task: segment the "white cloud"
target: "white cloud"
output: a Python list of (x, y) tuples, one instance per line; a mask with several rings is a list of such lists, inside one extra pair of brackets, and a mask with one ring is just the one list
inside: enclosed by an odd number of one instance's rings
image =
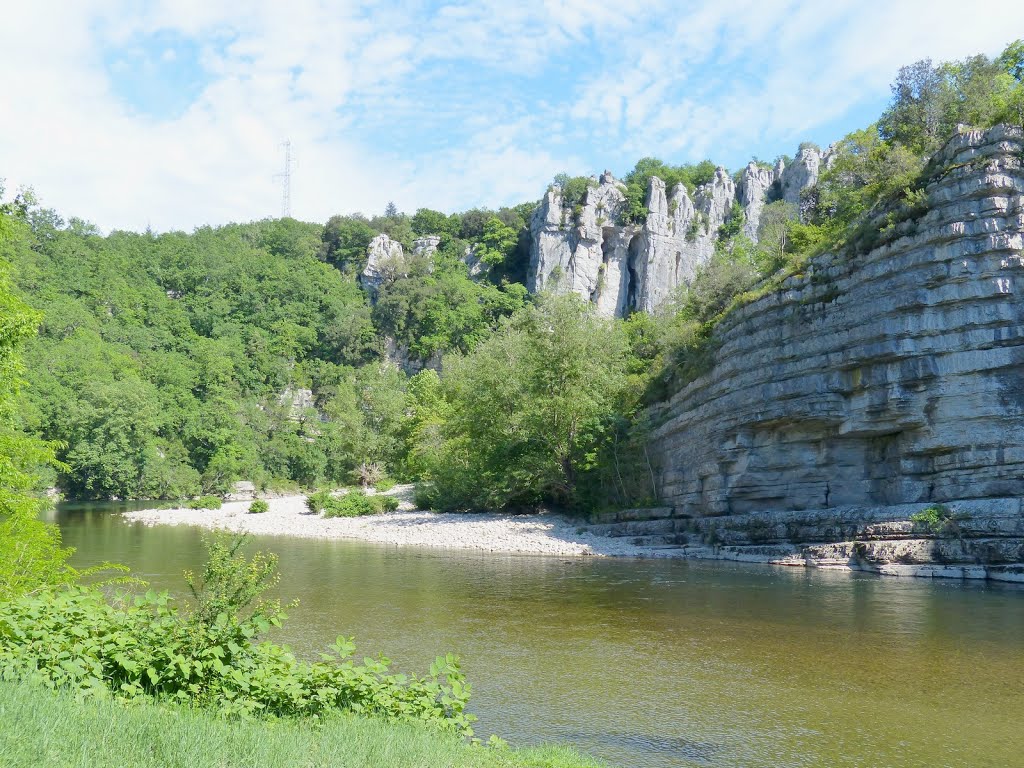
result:
[[(619, 1), (597, 6), (584, 0), (450, 1), (431, 11), (421, 2), (377, 3), (262, 0), (244, 7), (221, 0), (163, 0), (144, 7), (122, 0), (21, 3), (6, 10), (0, 40), (9, 68), (0, 96), (0, 172), (11, 184), (32, 183), (47, 205), (94, 221), (104, 228), (181, 228), (278, 214), (281, 140), (291, 138), (299, 161), (293, 180), (293, 214), (318, 221), (340, 211), (378, 212), (391, 199), (408, 211), (424, 205), (448, 210), (537, 199), (555, 171), (589, 172), (652, 154), (670, 159), (747, 157), (849, 116), (861, 105), (883, 101), (897, 67), (928, 55), (937, 60), (999, 50), (1024, 23), (1024, 7), (1004, 3), (997, 23), (948, 0), (936, 2), (837, 0), (827, 3), (736, 0), (729, 4)], [(140, 39), (163, 29), (194, 41), (211, 82), (178, 117), (161, 118), (140, 114), (117, 98), (103, 55), (138, 45)], [(181, 55), (165, 45), (152, 54), (167, 61)], [(111, 66), (133, 66), (133, 58), (115, 59)]]

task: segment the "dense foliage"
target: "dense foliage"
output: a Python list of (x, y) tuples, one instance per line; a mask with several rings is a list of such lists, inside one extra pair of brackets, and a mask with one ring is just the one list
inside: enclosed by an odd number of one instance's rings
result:
[(492, 508), (498, 507), (531, 508), (542, 502), (574, 507), (581, 474), (593, 466), (595, 449), (607, 432), (624, 379), (627, 347), (620, 325), (598, 315), (574, 296), (561, 298), (546, 297), (514, 317), (470, 355), (449, 359), (435, 411), (443, 414), (425, 460), (435, 491), (434, 506), (449, 509)]
[[(6, 264), (0, 258), (0, 599), (15, 595), (34, 592), (48, 585), (74, 582), (80, 574), (67, 563), (72, 551), (62, 547), (59, 529), (37, 519), (48, 503), (40, 493), (42, 482), (39, 472), (41, 467), (56, 466), (55, 453), (58, 446), (27, 435), (20, 428), (16, 399), (23, 370), (20, 354), (24, 344), (34, 333), (40, 317), (15, 295), (10, 284)], [(21, 198), (0, 208), (0, 248), (25, 228), (23, 220), (27, 207)]]
[[(25, 340), (28, 387), (18, 409), (25, 428), (50, 442), (32, 444), (56, 452), (58, 472), (49, 479), (74, 498), (171, 498), (224, 493), (240, 478), (265, 486), (348, 484), (366, 465), (401, 467), (399, 431), (403, 416), (405, 375), (384, 361), (390, 350), (417, 362), (448, 351), (468, 352), (526, 300), (525, 288), (504, 278), (525, 262), (519, 237), (529, 206), (448, 217), (422, 210), (415, 217), (334, 217), (324, 228), (287, 219), (161, 235), (116, 232), (104, 238), (79, 221), (63, 222), (52, 212), (27, 204), (20, 207), (20, 221), (0, 247), (0, 256), (16, 265), (15, 281), (36, 312), (11, 297), (9, 338)], [(433, 259), (414, 259), (407, 275), (383, 287), (373, 309), (357, 282), (370, 237), (383, 229), (407, 241), (415, 234), (417, 228), (446, 223), (441, 250)], [(477, 246), (494, 277), (471, 280), (463, 258), (469, 243), (451, 236), (480, 220)], [(46, 455), (37, 452), (28, 464), (45, 463)]]
[[(373, 483), (385, 476), (428, 483), (423, 497), (444, 508), (559, 506), (577, 508), (655, 499), (655, 471), (644, 452), (643, 404), (664, 397), (705, 369), (713, 357), (713, 329), (733, 308), (773, 290), (818, 252), (860, 250), (895, 237), (925, 211), (925, 187), (935, 170), (928, 160), (959, 123), (983, 127), (1002, 121), (1024, 124), (1024, 43), (1017, 41), (995, 58), (980, 56), (936, 66), (926, 60), (900, 70), (891, 103), (875, 125), (851, 133), (831, 148), (817, 183), (795, 207), (777, 200), (764, 207), (756, 244), (743, 234), (743, 209), (736, 204), (719, 231), (715, 254), (658, 314), (616, 322), (597, 320), (583, 307), (525, 293), (530, 205), (449, 214), (423, 207), (409, 217), (391, 204), (382, 216), (335, 216), (322, 227), (286, 219), (160, 235), (116, 232), (104, 238), (83, 221), (62, 219), (22, 198), (4, 212), (0, 259), (10, 262), (21, 301), (0, 283), (0, 413), (0, 449), (22, 458), (0, 467), (19, 504), (37, 505), (26, 492), (40, 483), (34, 467), (49, 466), (49, 481), (75, 498), (174, 497), (223, 494), (240, 478), (266, 485), (314, 487)], [(680, 166), (645, 157), (625, 177), (628, 223), (644, 220), (646, 188), (652, 176), (693, 191), (717, 172), (710, 161)], [(407, 255), (375, 291), (373, 304), (358, 283), (370, 240), (381, 232), (402, 244)], [(561, 173), (555, 180), (566, 205), (579, 210), (594, 181)], [(26, 341), (26, 387), (16, 408), (11, 387), (18, 373), (4, 358), (12, 344)], [(436, 252), (413, 254), (414, 243), (427, 235), (437, 238)], [(444, 376), (417, 369), (437, 365), (444, 356)]]
[(453, 654), (438, 658), (425, 677), (413, 677), (392, 673), (387, 658), (352, 660), (354, 646), (350, 638), (340, 637), (317, 662), (300, 662), (286, 647), (258, 639), (272, 627), (279, 626), (285, 617), (278, 603), (261, 601), (260, 594), (275, 581), (276, 557), (258, 554), (249, 560), (238, 554), (240, 541), (213, 540), (209, 545), (209, 559), (200, 577), (188, 576), (195, 604), (190, 610), (178, 609), (167, 592), (109, 599), (100, 590), (73, 586), (0, 603), (0, 680), (34, 679), (54, 689), (74, 690), (87, 697), (151, 698), (216, 710), (222, 716), (320, 717), (342, 711), (401, 720), (427, 721), (469, 736), (473, 717), (464, 711), (471, 692)]

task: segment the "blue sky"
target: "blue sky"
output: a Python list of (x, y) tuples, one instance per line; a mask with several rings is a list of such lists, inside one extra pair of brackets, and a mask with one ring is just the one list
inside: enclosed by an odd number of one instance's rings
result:
[(888, 100), (888, 85), (899, 66), (927, 56), (939, 60), (996, 52), (1024, 31), (1024, 5), (1004, 3), (996, 13), (973, 13), (960, 2), (893, 0), (679, 2), (620, 0), (602, 5), (581, 0), (389, 2), (258, 1), (244, 4), (197, 0), (140, 3), (123, 0), (36, 1), (5, 10), (0, 35), (9, 75), (0, 96), (0, 172), (9, 189), (31, 184), (44, 204), (110, 229), (183, 229), (280, 214), (281, 141), (293, 142), (292, 214), (319, 222), (338, 212), (380, 212), (390, 199), (407, 212), (425, 206), (448, 211), (537, 200), (553, 174), (625, 173), (641, 156), (652, 155), (676, 163), (709, 158), (734, 170), (754, 156), (767, 161), (808, 139), (825, 145), (874, 120)]

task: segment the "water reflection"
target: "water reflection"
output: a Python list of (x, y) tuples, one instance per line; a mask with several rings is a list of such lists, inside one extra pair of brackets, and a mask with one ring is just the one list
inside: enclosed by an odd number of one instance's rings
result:
[[(302, 600), (280, 636), (302, 654), (322, 650), (339, 634), (354, 634), (361, 650), (382, 651), (407, 670), (423, 669), (437, 651), (459, 651), (475, 690), (472, 706), (481, 717), (479, 734), (499, 733), (514, 742), (567, 741), (628, 766), (1007, 766), (1018, 764), (1019, 725), (1024, 709), (1024, 592), (1015, 587), (878, 578), (870, 575), (719, 563), (550, 558), (423, 550), (279, 537), (252, 542), (281, 556), (281, 597)], [(124, 561), (159, 588), (181, 589), (181, 571), (201, 563), (201, 531), (185, 528), (146, 528), (91, 507), (58, 512), (67, 544), (78, 547), (77, 562)]]

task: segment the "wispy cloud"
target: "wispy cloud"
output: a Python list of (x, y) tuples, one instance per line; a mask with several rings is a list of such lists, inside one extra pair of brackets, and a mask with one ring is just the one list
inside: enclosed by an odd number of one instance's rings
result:
[(676, 162), (709, 156), (730, 165), (792, 149), (801, 138), (828, 140), (867, 122), (887, 99), (887, 84), (899, 66), (925, 56), (941, 59), (999, 50), (1024, 24), (1024, 7), (1001, 5), (998, 24), (953, 2), (834, 0), (829, 3), (744, 0), (722, 3), (624, 0), (598, 5), (583, 0), (331, 2), (316, 0), (239, 4), (206, 0), (163, 0), (143, 6), (123, 0), (21, 3), (5, 10), (0, 39), (9, 68), (0, 99), (0, 171), (11, 182), (33, 184), (46, 204), (110, 228), (178, 228), (274, 215), (279, 211), (279, 143), (290, 136), (298, 158), (293, 184), (293, 214), (320, 221), (336, 212), (381, 210), (389, 199), (408, 211), (424, 205), (448, 210), (538, 198), (555, 172), (625, 171), (641, 155), (657, 155)]

